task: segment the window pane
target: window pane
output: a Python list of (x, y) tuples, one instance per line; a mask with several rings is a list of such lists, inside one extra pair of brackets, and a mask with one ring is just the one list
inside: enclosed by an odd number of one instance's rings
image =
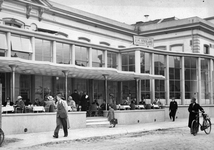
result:
[(12, 50), (17, 50), (18, 51), (22, 49), (21, 44), (20, 45), (21, 41), (20, 37), (16, 36), (11, 36), (12, 48)]
[(51, 42), (46, 40), (39, 39), (35, 39), (35, 59), (38, 61), (47, 61), (51, 62), (52, 60), (52, 55), (51, 50), (52, 52), (51, 46)]
[(6, 34), (0, 32), (0, 42), (1, 40), (0, 45), (0, 49), (8, 49), (7, 45)]

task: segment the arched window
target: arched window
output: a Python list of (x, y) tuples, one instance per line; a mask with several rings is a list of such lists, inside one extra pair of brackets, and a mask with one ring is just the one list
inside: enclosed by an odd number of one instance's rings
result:
[(78, 40), (89, 42), (91, 41), (91, 40), (85, 37), (78, 37)]
[(183, 44), (175, 44), (170, 46), (170, 50), (174, 52), (183, 52), (184, 50), (183, 51), (184, 47), (183, 49)]
[(154, 47), (155, 49), (166, 50), (167, 50), (166, 46), (158, 46)]
[(24, 22), (21, 21), (17, 19), (13, 18), (3, 18), (3, 21), (5, 25), (11, 26), (19, 28), (24, 28), (25, 25)]
[(101, 45), (110, 46), (110, 44), (106, 42), (100, 42)]

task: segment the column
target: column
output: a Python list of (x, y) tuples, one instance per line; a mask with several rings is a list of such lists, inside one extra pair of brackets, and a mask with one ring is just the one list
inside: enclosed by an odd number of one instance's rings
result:
[(196, 91), (197, 95), (197, 100), (200, 105), (201, 103), (201, 60), (202, 59), (198, 58), (197, 67), (198, 65), (197, 78), (198, 76), (197, 85), (197, 93)]
[(67, 80), (69, 71), (67, 70), (65, 70), (61, 71), (64, 73), (65, 77), (65, 98), (67, 102), (68, 94), (68, 90), (67, 83), (68, 81)]
[(104, 53), (104, 64), (105, 64), (104, 68), (107, 68), (108, 66), (108, 60), (107, 62), (108, 59), (107, 54), (107, 50), (105, 50)]
[[(150, 82), (150, 89), (151, 93), (150, 91), (151, 104), (152, 103), (155, 97), (155, 79), (151, 79)], [(150, 54), (150, 56), (151, 60), (150, 58), (150, 65), (151, 63), (150, 67), (150, 71), (153, 76), (154, 74), (154, 53)]]
[(122, 71), (122, 54), (120, 53), (118, 53), (117, 58), (117, 67), (118, 65), (117, 69), (120, 71)]
[(71, 51), (71, 62), (72, 60), (71, 64), (75, 65), (75, 45), (71, 45), (70, 47)]
[(103, 76), (105, 80), (105, 94), (106, 108), (107, 111), (107, 106), (108, 100), (107, 102), (108, 97), (107, 84), (107, 80), (109, 75), (107, 74), (103, 74)]
[(141, 67), (140, 64), (141, 66), (140, 57), (141, 57), (140, 52), (141, 51), (137, 50), (135, 52), (135, 72), (137, 73), (141, 73)]
[(57, 63), (56, 52), (56, 41), (53, 41), (52, 43), (53, 57), (52, 63), (53, 61), (53, 63)]
[(31, 53), (32, 57), (32, 61), (35, 61), (35, 37), (31, 37), (31, 41), (32, 51), (32, 55)]
[(210, 104), (213, 104), (213, 80), (212, 76), (214, 75), (212, 75), (213, 69), (213, 61), (214, 60), (210, 59), (209, 64), (209, 76), (208, 74), (209, 81), (208, 79), (209, 91), (210, 95), (209, 96)]
[(7, 53), (7, 57), (11, 57), (11, 33), (9, 32), (7, 32), (7, 45), (8, 49)]
[(15, 70), (17, 66), (15, 65), (9, 65), (10, 69), (11, 67), (12, 73), (12, 90), (11, 94), (12, 94), (11, 98), (12, 102), (16, 103), (15, 102), (16, 98), (15, 97)]
[(181, 76), (180, 80), (181, 78), (180, 84), (181, 89), (180, 87), (181, 90), (181, 105), (184, 105), (185, 104), (184, 100), (185, 102), (185, 69), (184, 65), (185, 61), (184, 63), (184, 57), (183, 56), (179, 58), (181, 58), (181, 65), (180, 63), (181, 67), (181, 72), (180, 73), (181, 75), (180, 78)]
[(139, 102), (139, 79), (137, 78), (135, 78), (136, 88), (136, 95), (137, 105)]
[(165, 58), (165, 70), (164, 68), (165, 76), (165, 92), (166, 90), (165, 96), (166, 100), (165, 104), (168, 105), (169, 105), (169, 97), (170, 93), (168, 92), (170, 92), (169, 85), (169, 55), (166, 55)]
[(88, 54), (89, 59), (88, 57), (89, 61), (88, 59), (89, 66), (87, 67), (92, 67), (92, 60), (93, 62), (92, 57), (92, 48), (90, 46)]

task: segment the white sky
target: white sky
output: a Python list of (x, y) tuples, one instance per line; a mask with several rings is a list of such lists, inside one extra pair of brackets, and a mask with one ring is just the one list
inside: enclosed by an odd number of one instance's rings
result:
[(149, 15), (148, 20), (152, 20), (170, 17), (176, 17), (180, 19), (185, 18), (197, 16), (203, 18), (210, 17), (214, 16), (214, 0), (50, 0), (64, 5), (66, 5), (75, 8), (98, 15), (115, 20), (128, 24), (133, 24), (139, 21), (145, 21), (144, 15)]

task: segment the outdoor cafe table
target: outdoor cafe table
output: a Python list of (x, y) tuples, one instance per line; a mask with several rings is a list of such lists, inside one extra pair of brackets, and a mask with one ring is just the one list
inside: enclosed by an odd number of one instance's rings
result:
[(33, 106), (33, 112), (45, 112), (45, 108), (42, 106)]
[(4, 112), (8, 113), (6, 112), (14, 112), (14, 107), (12, 106), (4, 106), (6, 107), (2, 107), (2, 113)]
[(130, 109), (130, 106), (128, 105), (117, 105), (117, 109), (120, 110), (125, 110)]
[(135, 105), (135, 108), (138, 109), (144, 109), (146, 107), (143, 105)]

